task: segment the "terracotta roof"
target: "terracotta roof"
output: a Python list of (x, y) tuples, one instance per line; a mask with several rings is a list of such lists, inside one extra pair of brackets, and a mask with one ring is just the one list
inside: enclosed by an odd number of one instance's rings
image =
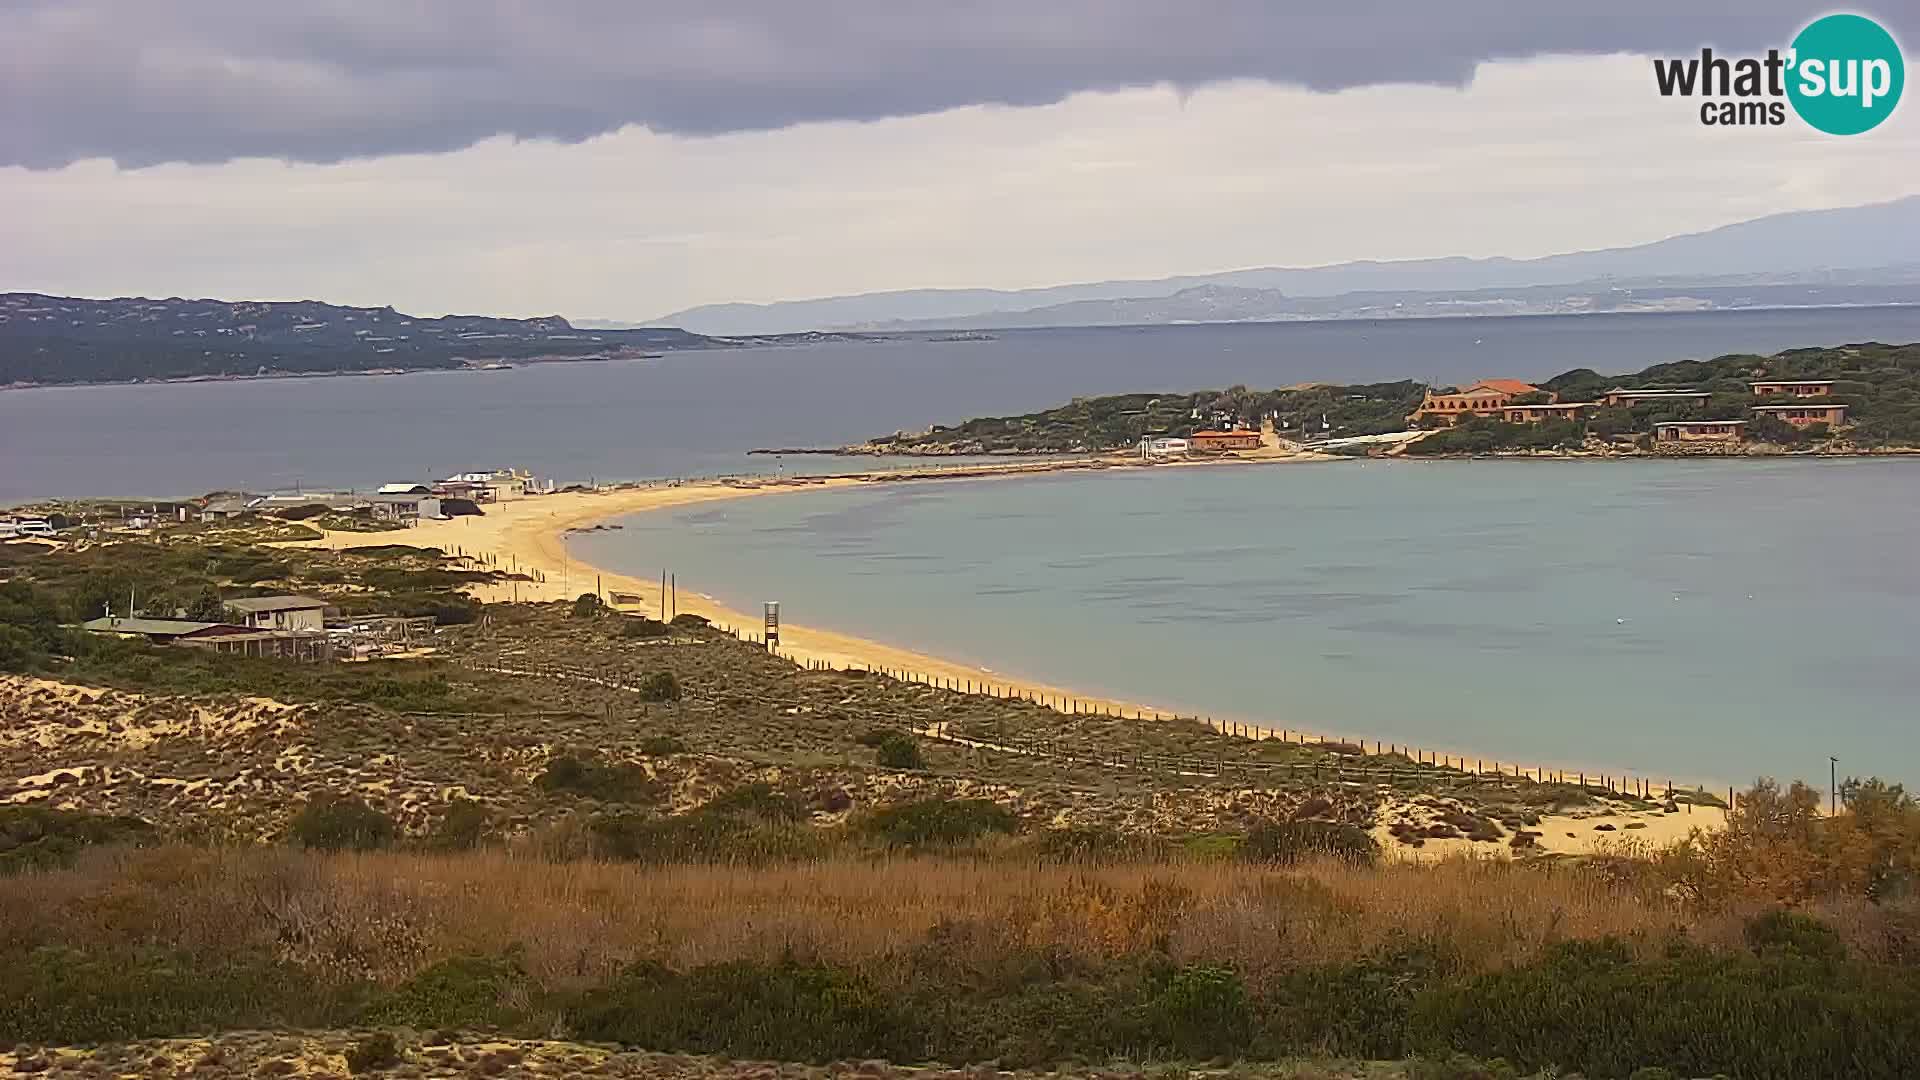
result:
[(1259, 432), (1251, 430), (1217, 431), (1213, 430), (1194, 431), (1189, 438), (1216, 437), (1258, 437)]
[(1501, 378), (1477, 380), (1467, 392), (1477, 388), (1484, 387), (1508, 394), (1518, 395), (1536, 392), (1541, 388), (1518, 380)]

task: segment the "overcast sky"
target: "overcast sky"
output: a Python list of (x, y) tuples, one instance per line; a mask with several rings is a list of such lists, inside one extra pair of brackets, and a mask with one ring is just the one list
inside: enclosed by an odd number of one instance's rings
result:
[[(1726, 16), (1707, 4), (1623, 0), (1578, 15), (1569, 5), (1480, 0), (1451, 3), (1078, 0), (547, 2), (0, 0), (0, 288), (91, 295), (197, 295), (391, 304), (406, 310), (642, 319), (705, 301), (773, 299), (922, 286), (1018, 286), (1373, 258), (1545, 253), (1635, 243), (1784, 210), (1850, 205), (1920, 192), (1920, 107), (1909, 101), (1872, 134), (1836, 139), (1801, 126), (1720, 130), (1700, 126), (1694, 104), (1657, 96), (1647, 56), (1778, 47), (1824, 6), (1757, 0)], [(1920, 32), (1919, 6), (1865, 8), (1910, 44)]]

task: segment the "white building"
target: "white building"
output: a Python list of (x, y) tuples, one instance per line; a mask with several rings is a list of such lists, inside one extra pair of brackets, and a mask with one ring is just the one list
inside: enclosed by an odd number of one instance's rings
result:
[(272, 596), (227, 600), (223, 606), (239, 625), (260, 629), (318, 631), (324, 629), (324, 614), (328, 602), (316, 598), (293, 595)]

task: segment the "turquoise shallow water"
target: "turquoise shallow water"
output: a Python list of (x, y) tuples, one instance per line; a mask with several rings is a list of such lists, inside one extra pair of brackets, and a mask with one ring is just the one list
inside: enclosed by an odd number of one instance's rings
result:
[(578, 536), (572, 546), (585, 561), (646, 577), (671, 568), (681, 584), (746, 610), (778, 598), (787, 621), (828, 627), (983, 665), (1004, 674), (1221, 717), (1496, 756), (1504, 760), (1732, 784), (1761, 774), (1826, 779), (1828, 754), (1841, 758), (1841, 771), (1920, 781), (1920, 460), (1782, 460), (1746, 462), (1380, 462), (1168, 470), (886, 486), (735, 502), (625, 519), (623, 530)]

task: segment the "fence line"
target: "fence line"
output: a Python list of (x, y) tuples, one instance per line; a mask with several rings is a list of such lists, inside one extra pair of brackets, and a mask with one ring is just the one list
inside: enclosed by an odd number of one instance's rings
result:
[[(1439, 754), (1373, 739), (1373, 755), (1403, 754), (1410, 764), (1371, 765), (1346, 761), (1337, 749), (1331, 759), (1312, 762), (1275, 762), (1131, 752), (1087, 753), (1060, 739), (1025, 738), (1005, 744), (953, 735), (950, 721), (909, 728), (916, 735), (963, 748), (1022, 755), (1070, 764), (1125, 768), (1193, 776), (1219, 776), (1230, 772), (1302, 775), (1342, 782), (1441, 780), (1453, 783), (1502, 784), (1528, 782), (1568, 784), (1589, 792), (1649, 799), (1673, 796), (1677, 790), (1670, 780), (1658, 785), (1644, 778), (1589, 775), (1491, 762), (1454, 755)], [(799, 660), (774, 652), (807, 670), (862, 673), (949, 691), (1026, 702), (1074, 715), (1127, 718), (1127, 710), (1105, 705), (1100, 710), (1077, 711), (1082, 702), (1077, 698), (882, 667), (840, 666), (814, 659)], [(1336, 740), (1306, 733), (1135, 709), (1132, 720), (1182, 720), (1199, 723), (1220, 734), (1257, 741), (1274, 739), (1303, 746), (1337, 747), (1365, 756), (1367, 740)], [(518, 667), (498, 664), (464, 663), (471, 670), (511, 676), (549, 678), (588, 683), (628, 693), (642, 693), (639, 685), (585, 669), (557, 664)], [(754, 637), (717, 624), (717, 628), (741, 640), (752, 641)], [(554, 715), (592, 715), (574, 711)]]

